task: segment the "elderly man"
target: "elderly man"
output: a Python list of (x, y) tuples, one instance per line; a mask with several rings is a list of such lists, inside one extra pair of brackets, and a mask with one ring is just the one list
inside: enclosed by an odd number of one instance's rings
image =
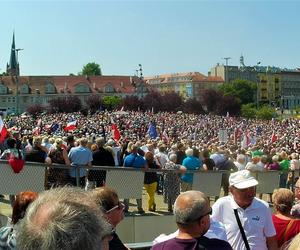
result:
[[(87, 146), (88, 140), (85, 138), (81, 138), (79, 141), (79, 146), (71, 148), (69, 152), (68, 156), (71, 162), (71, 165), (72, 169), (70, 172), (71, 179), (71, 183), (75, 186), (77, 185), (76, 180), (76, 168), (79, 166), (84, 166), (91, 167), (92, 165), (93, 158), (91, 150), (87, 148)], [(82, 187), (84, 187), (85, 183), (86, 170), (82, 168), (81, 167), (79, 171), (80, 185)]]
[(216, 239), (210, 239), (204, 236), (204, 235), (208, 230), (210, 226), (210, 219), (209, 214), (211, 214), (211, 209), (208, 198), (202, 192), (193, 190), (185, 192), (178, 196), (175, 202), (174, 209), (175, 218), (179, 231), (178, 235), (177, 237), (157, 244), (152, 247), (153, 250), (162, 250), (177, 249), (175, 250), (186, 249), (192, 250), (201, 249), (205, 249), (209, 250), (214, 249), (232, 249), (228, 242), (222, 240)]
[(255, 198), (256, 192), (257, 181), (248, 170), (243, 170), (231, 174), (229, 178), (229, 188), (231, 195), (220, 198), (213, 206), (213, 211), (212, 218), (223, 223), (226, 229), (227, 237), (233, 249), (237, 249), (241, 250), (246, 249), (257, 249), (261, 250), (268, 249), (277, 249), (277, 243), (275, 239), (276, 232), (273, 224), (270, 210), (267, 203), (259, 199)]
[(96, 250), (108, 249), (108, 239), (112, 232), (112, 228), (105, 220), (93, 196), (90, 192), (86, 192), (77, 188), (66, 187), (48, 190), (42, 193), (39, 196), (28, 208), (25, 216), (21, 221), (18, 227), (18, 232), (16, 240), (17, 244), (17, 249), (22, 250), (42, 249), (45, 250), (58, 249), (79, 250), (83, 249)]

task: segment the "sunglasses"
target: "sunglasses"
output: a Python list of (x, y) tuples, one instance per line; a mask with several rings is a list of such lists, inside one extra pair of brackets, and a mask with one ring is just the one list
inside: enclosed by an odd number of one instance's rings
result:
[(105, 211), (105, 213), (109, 213), (117, 209), (120, 210), (122, 209), (123, 210), (125, 206), (122, 202), (119, 201), (118, 204), (110, 209)]
[(210, 206), (210, 210), (206, 213), (203, 215), (202, 215), (194, 220), (192, 221), (197, 221), (202, 219), (204, 217), (208, 215), (212, 215), (212, 209)]

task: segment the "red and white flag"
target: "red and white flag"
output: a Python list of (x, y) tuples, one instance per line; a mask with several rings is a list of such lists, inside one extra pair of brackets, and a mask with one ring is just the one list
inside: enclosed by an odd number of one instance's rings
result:
[(114, 140), (119, 141), (121, 137), (120, 132), (118, 129), (117, 125), (116, 124), (111, 117), (111, 124), (112, 122), (111, 128)]
[(3, 143), (6, 138), (8, 133), (3, 121), (1, 115), (0, 118), (0, 143)]
[(37, 136), (40, 135), (41, 131), (42, 119), (41, 118), (37, 120), (37, 125), (33, 130), (33, 135)]
[(243, 139), (241, 143), (241, 147), (244, 148), (244, 149), (248, 147), (251, 141), (251, 138), (249, 130), (248, 132), (247, 130), (244, 134), (244, 135)]
[(275, 133), (276, 132), (273, 132), (271, 138), (271, 144), (277, 141), (277, 137)]
[(72, 131), (76, 129), (77, 128), (76, 124), (77, 126), (77, 121), (75, 120), (76, 121), (69, 122), (64, 129), (64, 131)]
[(164, 130), (162, 134), (162, 140), (167, 143), (169, 143), (169, 137), (166, 130)]

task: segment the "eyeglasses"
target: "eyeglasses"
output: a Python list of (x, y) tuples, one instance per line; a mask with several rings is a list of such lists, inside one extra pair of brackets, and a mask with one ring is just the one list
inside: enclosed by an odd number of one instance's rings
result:
[(117, 209), (120, 209), (118, 210), (122, 209), (123, 210), (125, 206), (122, 202), (119, 201), (118, 204), (110, 209), (105, 211), (105, 213), (109, 213)]
[(197, 221), (202, 219), (204, 217), (208, 215), (212, 215), (212, 208), (210, 208), (210, 210), (208, 212), (203, 215), (202, 215), (194, 220), (192, 221)]

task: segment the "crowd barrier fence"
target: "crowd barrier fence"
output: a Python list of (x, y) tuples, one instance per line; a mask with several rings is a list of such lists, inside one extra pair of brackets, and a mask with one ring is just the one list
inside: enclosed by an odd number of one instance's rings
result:
[[(67, 175), (72, 167), (64, 165), (48, 165), (41, 163), (27, 162), (20, 173), (14, 173), (7, 161), (0, 160), (0, 194), (16, 194), (25, 190), (30, 190), (40, 192), (53, 186), (58, 185), (68, 184), (72, 183), (72, 179)], [(117, 191), (120, 198), (137, 199), (142, 198), (143, 194), (143, 183), (145, 170), (123, 167), (113, 167), (93, 166), (91, 169), (84, 166), (77, 166), (75, 182), (73, 177), (73, 184), (80, 186), (80, 180), (79, 175), (82, 168), (87, 174), (92, 168), (100, 180), (105, 180), (105, 185), (115, 189)], [(221, 191), (222, 175), (226, 174), (229, 175), (231, 171), (221, 171), (216, 170), (212, 171), (186, 171), (194, 174), (193, 181), (193, 189), (202, 191), (209, 196), (219, 196)], [(263, 171), (252, 173), (259, 183), (257, 187), (257, 193), (272, 193), (274, 189), (279, 188), (280, 178), (281, 175), (291, 175), (290, 188), (293, 189), (296, 176), (299, 176), (299, 171)], [(158, 172), (161, 174), (172, 171), (177, 172), (173, 170), (159, 170)], [(156, 193), (156, 198), (162, 196)], [(154, 172), (158, 170), (149, 170), (146, 171)]]

